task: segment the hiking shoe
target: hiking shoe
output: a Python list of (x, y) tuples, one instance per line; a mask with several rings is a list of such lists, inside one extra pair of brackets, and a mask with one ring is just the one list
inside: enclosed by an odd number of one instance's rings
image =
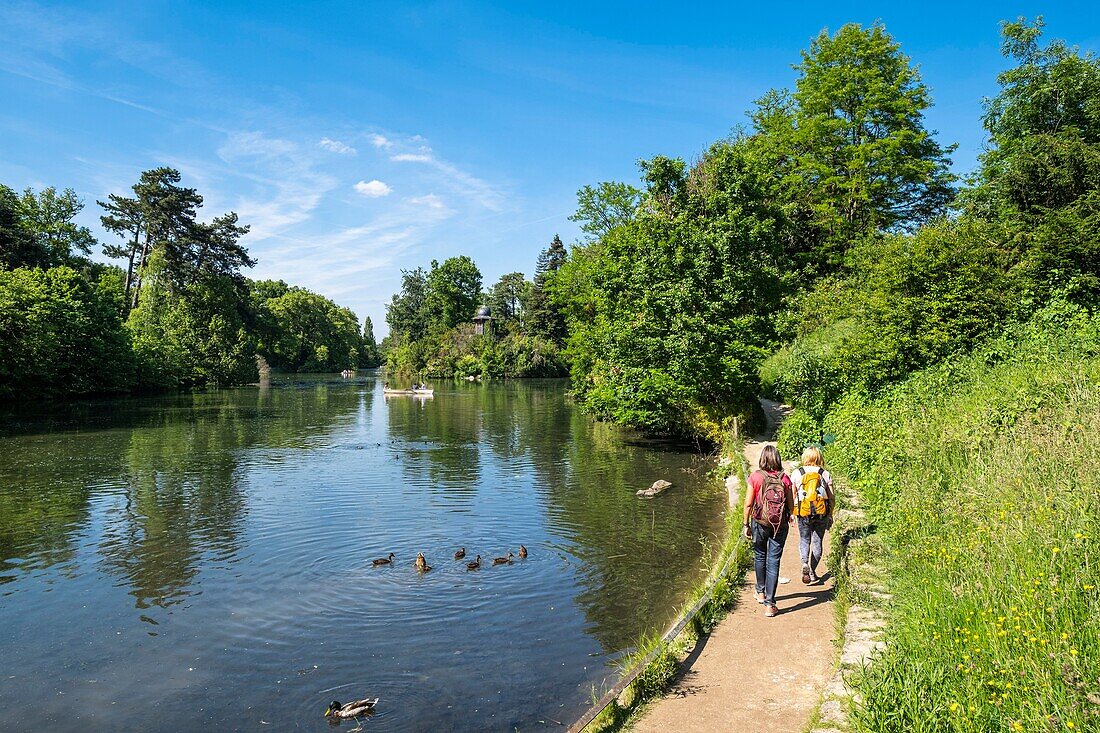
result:
[(804, 565), (802, 569), (802, 583), (808, 585), (811, 581), (812, 573), (808, 566)]
[(773, 604), (766, 606), (764, 612), (764, 616), (769, 618), (774, 617), (779, 614), (778, 608)]

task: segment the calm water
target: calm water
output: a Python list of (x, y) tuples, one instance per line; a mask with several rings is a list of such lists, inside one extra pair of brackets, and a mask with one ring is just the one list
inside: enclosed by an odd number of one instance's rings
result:
[[(380, 382), (369, 376), (360, 379), (278, 378), (271, 387), (149, 399), (108, 400), (0, 417), (0, 731), (330, 730), (322, 714), (329, 700), (380, 696), (381, 704), (363, 730), (525, 730), (569, 724), (614, 672), (613, 662), (646, 629), (664, 629), (689, 584), (701, 575), (701, 550), (720, 541), (725, 495), (690, 452), (650, 443), (588, 419), (570, 405), (562, 382), (442, 386), (433, 399), (382, 396)], [(463, 544), (470, 555), (501, 556), (523, 543), (531, 550), (528, 560), (468, 573), (451, 555)], [(659, 478), (672, 479), (676, 487), (652, 502), (636, 499), (633, 492)], [(435, 569), (422, 576), (412, 568), (418, 550)], [(374, 569), (369, 561), (393, 551), (394, 566)]]

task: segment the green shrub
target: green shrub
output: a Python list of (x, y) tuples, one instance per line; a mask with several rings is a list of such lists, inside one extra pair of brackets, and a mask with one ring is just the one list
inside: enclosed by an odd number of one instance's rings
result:
[(969, 350), (1022, 311), (1028, 280), (1013, 268), (1019, 259), (1004, 240), (1006, 235), (992, 225), (968, 217), (926, 225), (913, 235), (894, 234), (868, 238), (854, 245), (848, 255), (851, 274), (840, 280), (823, 280), (798, 301), (797, 312), (791, 319), (797, 332), (794, 341), (770, 357), (760, 369), (766, 389), (820, 419), (847, 392), (854, 390), (872, 391), (897, 382), (913, 372), (952, 355)]
[(806, 411), (799, 409), (792, 414), (780, 425), (777, 435), (777, 442), (780, 453), (787, 459), (793, 459), (801, 455), (803, 449), (810, 444), (821, 443), (822, 439), (822, 430), (820, 422)]
[(78, 394), (126, 391), (132, 386), (134, 373), (134, 360), (128, 335), (122, 327), (117, 308), (116, 280), (107, 272), (96, 286), (68, 266), (45, 270), (34, 268), (0, 269), (0, 398)]

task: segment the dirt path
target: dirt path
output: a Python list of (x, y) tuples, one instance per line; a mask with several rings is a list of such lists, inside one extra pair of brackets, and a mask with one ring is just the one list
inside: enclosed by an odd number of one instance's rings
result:
[[(804, 729), (832, 672), (834, 657), (834, 628), (832, 575), (826, 572), (823, 586), (805, 586), (801, 583), (797, 528), (792, 527), (785, 545), (780, 574), (791, 582), (779, 585), (776, 600), (781, 615), (770, 619), (763, 616), (763, 609), (752, 597), (754, 572), (750, 569), (737, 606), (709, 636), (700, 641), (685, 663), (680, 679), (663, 698), (654, 703), (631, 730), (643, 732), (740, 731), (766, 730), (772, 733), (798, 733)], [(769, 433), (745, 444), (745, 456), (754, 471), (761, 451), (769, 444), (774, 425), (788, 413), (775, 402), (763, 401), (769, 420)]]

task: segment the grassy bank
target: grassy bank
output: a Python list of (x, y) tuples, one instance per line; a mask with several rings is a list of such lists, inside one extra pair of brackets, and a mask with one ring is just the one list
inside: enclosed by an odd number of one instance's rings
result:
[(886, 652), (856, 681), (864, 702), (853, 712), (857, 729), (873, 731), (1100, 730), (1100, 594), (1096, 577), (1100, 534), (1100, 496), (1097, 462), (1100, 426), (1100, 320), (1083, 316), (1060, 323), (1036, 323), (990, 342), (969, 356), (947, 361), (875, 397), (848, 395), (826, 417), (824, 429), (838, 436), (828, 455), (829, 464), (864, 498), (885, 550), (893, 600), (889, 609)]

